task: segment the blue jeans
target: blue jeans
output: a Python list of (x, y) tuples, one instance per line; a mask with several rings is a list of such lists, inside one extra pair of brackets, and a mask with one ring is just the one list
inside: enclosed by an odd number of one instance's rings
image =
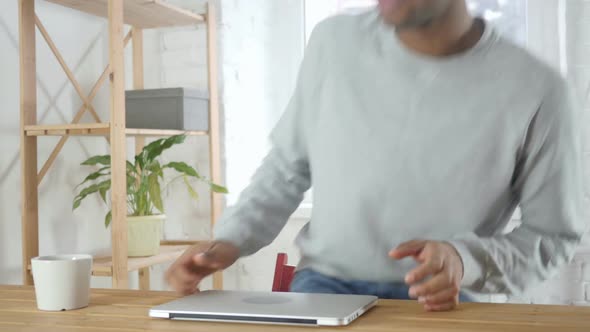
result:
[[(403, 283), (386, 283), (362, 281), (345, 281), (335, 278), (326, 276), (310, 269), (304, 269), (296, 273), (290, 287), (291, 292), (302, 293), (342, 294), (368, 295), (372, 295), (382, 299), (410, 300), (409, 293), (409, 286)], [(474, 301), (464, 294), (460, 294), (460, 302), (472, 302)]]

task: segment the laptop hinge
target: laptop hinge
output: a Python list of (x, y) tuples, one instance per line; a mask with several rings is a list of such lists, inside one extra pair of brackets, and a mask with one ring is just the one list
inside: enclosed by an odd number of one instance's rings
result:
[(312, 325), (318, 325), (318, 321), (315, 319), (289, 318), (271, 317), (238, 316), (224, 315), (200, 314), (178, 313), (170, 313), (170, 318), (180, 320), (197, 320), (235, 322), (258, 323), (268, 323), (289, 324)]

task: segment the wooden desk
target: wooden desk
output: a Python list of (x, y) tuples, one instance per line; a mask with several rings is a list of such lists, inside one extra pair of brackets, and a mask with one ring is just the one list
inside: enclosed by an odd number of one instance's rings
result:
[[(305, 327), (286, 327), (258, 325), (218, 324), (208, 323), (172, 321), (148, 318), (148, 308), (174, 299), (174, 294), (157, 292), (108, 290), (94, 290), (89, 308), (74, 311), (51, 313), (37, 311), (32, 287), (0, 286), (0, 331), (14, 331), (69, 332), (78, 331), (91, 332), (106, 331), (121, 332), (144, 331), (198, 331), (213, 332), (238, 331), (242, 332), (275, 331), (299, 331), (308, 332), (316, 329)], [(342, 328), (320, 328), (321, 331), (369, 331), (382, 332), (386, 331), (423, 332), (431, 331), (522, 332), (590, 332), (590, 307), (574, 307), (486, 304), (464, 304), (456, 311), (444, 313), (425, 313), (416, 302), (390, 301), (381, 301), (377, 307), (348, 327)]]

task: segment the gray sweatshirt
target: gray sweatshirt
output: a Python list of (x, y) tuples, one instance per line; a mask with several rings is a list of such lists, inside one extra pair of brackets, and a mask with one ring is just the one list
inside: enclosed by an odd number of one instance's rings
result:
[[(519, 293), (529, 285), (546, 279), (571, 258), (585, 231), (587, 216), (582, 163), (581, 111), (562, 77), (523, 49), (498, 35), (489, 25), (478, 44), (462, 54), (438, 58), (413, 53), (398, 40), (393, 29), (385, 24), (375, 10), (358, 16), (339, 16), (326, 20), (315, 29), (308, 46), (294, 94), (284, 114), (271, 135), (273, 147), (235, 205), (227, 210), (215, 230), (216, 239), (230, 242), (240, 247), (242, 256), (251, 255), (273, 241), (302, 200), (305, 192), (313, 185), (313, 215), (296, 240), (302, 256), (298, 269), (311, 268), (321, 273), (347, 280), (398, 282), (417, 264), (411, 259), (393, 261), (387, 253), (402, 242), (414, 239), (447, 241), (457, 249), (464, 263), (463, 287), (473, 291)], [(502, 233), (517, 205), (521, 206), (523, 223), (509, 234)]]

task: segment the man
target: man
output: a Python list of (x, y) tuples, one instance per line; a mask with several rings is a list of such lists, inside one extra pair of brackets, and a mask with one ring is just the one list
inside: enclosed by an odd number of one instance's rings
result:
[[(192, 248), (168, 270), (168, 282), (181, 293), (193, 293), (204, 276), (232, 265), (239, 257), (250, 255), (272, 242), (313, 183), (313, 219), (303, 228), (296, 242), (303, 255), (291, 290), (306, 292), (373, 294), (383, 298), (417, 298), (428, 311), (452, 310), (459, 302), (460, 291), (520, 293), (529, 285), (545, 280), (570, 259), (585, 230), (585, 210), (581, 145), (580, 112), (561, 77), (528, 53), (503, 38), (481, 19), (471, 17), (463, 0), (380, 0), (377, 10), (358, 16), (340, 16), (326, 20), (315, 29), (307, 50), (294, 96), (272, 136), (273, 148), (235, 206), (228, 210), (216, 230), (216, 240), (209, 247)], [(507, 235), (502, 233), (518, 203), (522, 211), (523, 225)]]

